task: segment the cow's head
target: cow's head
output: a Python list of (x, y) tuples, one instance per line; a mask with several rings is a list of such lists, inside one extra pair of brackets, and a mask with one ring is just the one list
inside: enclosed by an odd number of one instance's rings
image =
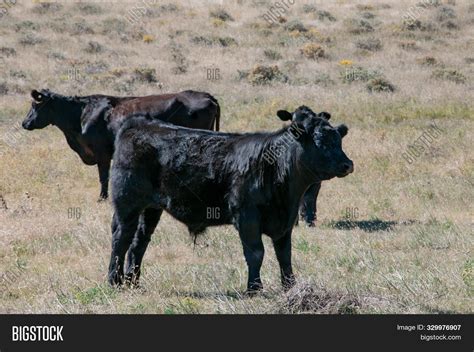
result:
[[(281, 120), (286, 121), (291, 120), (294, 127), (292, 134), (296, 136), (303, 147), (302, 162), (305, 167), (321, 180), (325, 180), (335, 177), (343, 177), (353, 172), (354, 168), (353, 163), (346, 155), (342, 149), (342, 139), (348, 132), (348, 127), (342, 124), (333, 128), (328, 121), (331, 117), (329, 113), (324, 112), (316, 114), (309, 108), (305, 106), (301, 106), (292, 113), (285, 110), (278, 110), (277, 115)], [(299, 130), (300, 136), (298, 135)]]
[(32, 106), (26, 118), (22, 123), (23, 127), (28, 130), (41, 129), (51, 124), (55, 125), (62, 129), (74, 127), (80, 130), (80, 117), (83, 109), (84, 103), (80, 101), (77, 97), (69, 97), (54, 93), (48, 90), (44, 90), (38, 91), (34, 90), (30, 93), (33, 99)]
[(51, 100), (52, 99), (51, 94), (48, 90), (42, 90), (39, 92), (36, 90), (34, 90), (30, 93), (33, 99), (31, 108), (26, 117), (22, 123), (23, 128), (28, 130), (41, 129), (53, 123), (53, 112)]

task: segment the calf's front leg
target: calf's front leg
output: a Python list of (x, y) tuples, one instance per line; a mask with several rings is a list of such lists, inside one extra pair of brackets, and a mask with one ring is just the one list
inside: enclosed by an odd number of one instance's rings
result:
[(273, 243), (277, 259), (279, 263), (280, 267), (281, 277), (281, 281), (284, 289), (287, 290), (292, 287), (295, 283), (295, 278), (292, 270), (291, 255), (291, 231), (289, 231), (282, 237), (277, 239), (273, 239)]
[(244, 255), (248, 268), (248, 274), (247, 293), (252, 295), (263, 288), (262, 282), (260, 276), (260, 271), (264, 255), (264, 248), (262, 240), (259, 223), (250, 217), (245, 216), (240, 218), (238, 229), (243, 249)]

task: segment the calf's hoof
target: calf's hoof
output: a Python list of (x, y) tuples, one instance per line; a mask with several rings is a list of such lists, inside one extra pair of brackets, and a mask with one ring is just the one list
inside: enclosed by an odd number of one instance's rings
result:
[(139, 277), (135, 274), (127, 274), (125, 278), (125, 285), (130, 288), (135, 289), (141, 288), (140, 287), (139, 280)]
[(119, 275), (120, 274), (113, 272), (115, 273), (110, 273), (108, 277), (108, 281), (111, 286), (117, 288), (123, 285), (123, 276)]
[(245, 293), (246, 296), (252, 297), (256, 295), (263, 290), (263, 286), (261, 282), (257, 282), (255, 283), (249, 284)]
[(255, 297), (262, 292), (262, 289), (248, 289), (244, 292), (244, 296), (252, 298), (253, 297)]
[(293, 276), (286, 277), (282, 279), (282, 283), (283, 289), (285, 292), (291, 289), (296, 284), (296, 280), (294, 276), (292, 275)]
[(304, 221), (307, 227), (313, 227), (317, 226), (315, 225), (317, 221), (317, 219), (316, 218), (312, 219), (314, 218), (303, 218)]

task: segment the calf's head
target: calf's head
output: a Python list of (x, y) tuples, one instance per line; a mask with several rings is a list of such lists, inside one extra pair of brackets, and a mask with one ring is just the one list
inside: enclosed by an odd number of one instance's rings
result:
[[(342, 148), (342, 139), (348, 132), (348, 128), (344, 124), (335, 127), (331, 126), (329, 122), (330, 114), (323, 112), (318, 114), (314, 113), (311, 109), (305, 106), (301, 106), (292, 113), (285, 110), (278, 110), (277, 115), (281, 120), (286, 121), (291, 120), (295, 128), (293, 134), (297, 136), (297, 140), (301, 144), (303, 151), (301, 157), (304, 169), (312, 173), (318, 180), (326, 180), (335, 177), (343, 177), (348, 175), (353, 172), (354, 168), (353, 162), (347, 157)], [(299, 130), (301, 135), (297, 134)]]

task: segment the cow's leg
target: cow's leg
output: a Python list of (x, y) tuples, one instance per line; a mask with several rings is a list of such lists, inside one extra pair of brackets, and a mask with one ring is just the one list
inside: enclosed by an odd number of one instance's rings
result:
[(131, 212), (128, 216), (124, 217), (119, 216), (117, 211), (113, 214), (112, 227), (112, 249), (108, 275), (109, 283), (114, 286), (121, 285), (123, 282), (123, 271), (125, 255), (133, 239), (133, 237), (137, 229), (138, 221), (140, 212), (138, 211)]
[(138, 286), (141, 263), (151, 237), (160, 219), (163, 210), (159, 209), (147, 208), (142, 214), (139, 219), (138, 227), (128, 252), (128, 260), (126, 274), (126, 282), (133, 286)]
[(103, 160), (99, 160), (98, 164), (99, 180), (100, 178), (101, 190), (98, 202), (99, 201), (102, 201), (108, 198), (108, 193), (109, 173), (111, 160), (107, 158)]
[(300, 209), (301, 216), (302, 216), (308, 226), (313, 227), (315, 226), (316, 216), (316, 209), (317, 197), (319, 193), (321, 186), (321, 181), (310, 186), (304, 194), (303, 197)]
[(259, 222), (256, 221), (247, 217), (242, 217), (239, 222), (238, 229), (242, 244), (244, 254), (248, 267), (248, 276), (247, 293), (251, 294), (263, 288), (260, 276), (260, 269), (263, 261), (264, 253), (264, 248), (261, 235)]
[(276, 256), (280, 266), (281, 278), (282, 284), (285, 290), (291, 288), (295, 283), (295, 278), (292, 270), (291, 257), (291, 231), (288, 231), (284, 236), (280, 238), (273, 241)]

